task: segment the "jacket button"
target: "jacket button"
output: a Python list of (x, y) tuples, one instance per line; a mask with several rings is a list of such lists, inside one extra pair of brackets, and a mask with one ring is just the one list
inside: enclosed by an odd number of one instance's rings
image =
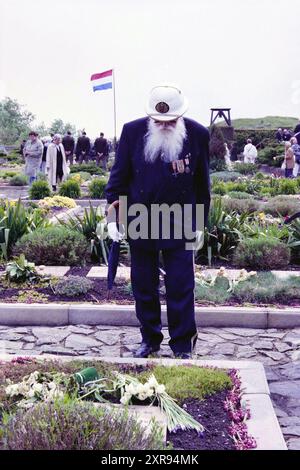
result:
[(136, 173), (139, 173), (139, 171), (140, 170), (136, 169)]
[(145, 191), (142, 189), (141, 188), (140, 193), (143, 193)]
[(182, 190), (182, 194), (185, 194), (186, 192), (186, 190)]

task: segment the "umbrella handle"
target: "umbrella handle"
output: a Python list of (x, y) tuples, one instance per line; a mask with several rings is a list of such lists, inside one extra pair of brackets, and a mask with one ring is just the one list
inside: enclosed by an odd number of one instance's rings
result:
[(121, 201), (117, 200), (108, 206), (106, 213), (106, 217), (107, 223), (112, 222), (116, 222), (119, 224), (123, 224), (124, 222), (125, 214), (123, 213), (124, 207)]

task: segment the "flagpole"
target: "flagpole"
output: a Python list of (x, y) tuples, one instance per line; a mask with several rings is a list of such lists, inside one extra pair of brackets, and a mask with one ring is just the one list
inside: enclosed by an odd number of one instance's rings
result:
[(114, 143), (113, 147), (115, 152), (116, 150), (116, 144), (117, 140), (116, 133), (116, 106), (115, 89), (115, 73), (113, 68), (113, 92), (114, 110)]

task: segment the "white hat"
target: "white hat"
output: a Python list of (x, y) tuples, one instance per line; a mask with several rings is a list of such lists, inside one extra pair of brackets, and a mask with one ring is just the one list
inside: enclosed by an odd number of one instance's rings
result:
[(168, 121), (176, 119), (182, 116), (186, 112), (188, 108), (188, 104), (187, 100), (181, 91), (177, 86), (169, 84), (164, 84), (154, 87), (150, 92), (149, 100), (146, 105), (146, 111), (147, 115), (156, 120), (161, 121)]

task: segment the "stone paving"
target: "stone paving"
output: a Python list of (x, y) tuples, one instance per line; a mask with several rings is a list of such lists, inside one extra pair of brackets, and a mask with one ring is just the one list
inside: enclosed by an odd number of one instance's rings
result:
[[(231, 359), (260, 361), (264, 364), (270, 388), (272, 401), (289, 448), (300, 451), (300, 328), (289, 330), (267, 329), (269, 330), (234, 328), (201, 328), (199, 332), (199, 337), (196, 349), (196, 356), (205, 359)], [(16, 327), (0, 326), (0, 353), (5, 353), (18, 355), (25, 354), (32, 354), (36, 355), (51, 354), (75, 356), (100, 355), (98, 356), (130, 357), (140, 341), (139, 329), (134, 327), (70, 325), (63, 327)], [(168, 345), (168, 331), (164, 329), (165, 338), (160, 353), (164, 357), (172, 356)]]

